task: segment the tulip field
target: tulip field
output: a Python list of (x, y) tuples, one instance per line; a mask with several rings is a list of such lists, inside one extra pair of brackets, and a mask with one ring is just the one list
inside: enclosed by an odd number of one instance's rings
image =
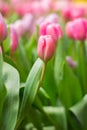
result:
[(0, 0), (0, 130), (87, 130), (87, 4), (86, 0), (81, 1), (81, 0), (31, 0)]

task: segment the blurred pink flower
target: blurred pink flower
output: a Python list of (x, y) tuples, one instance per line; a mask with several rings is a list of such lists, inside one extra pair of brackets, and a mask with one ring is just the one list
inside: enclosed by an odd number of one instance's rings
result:
[(10, 6), (6, 3), (2, 1), (0, 1), (0, 11), (3, 15), (7, 15), (8, 14), (10, 10)]
[(11, 50), (12, 52), (16, 51), (16, 50), (18, 46), (18, 36), (16, 30), (15, 31), (14, 27), (11, 26), (10, 29), (11, 42)]
[(25, 15), (24, 16), (22, 19), (23, 24), (25, 31), (31, 31), (31, 33), (34, 29), (34, 16), (31, 14), (29, 13)]
[(80, 18), (76, 19), (74, 21), (70, 22), (69, 21), (66, 25), (66, 30), (65, 28), (67, 36), (73, 39), (78, 40), (85, 40), (87, 36), (87, 20), (83, 18)]
[(25, 30), (23, 23), (24, 24), (22, 21), (23, 20), (17, 20), (16, 22), (12, 24), (12, 25), (16, 31), (18, 36), (20, 37), (24, 34)]
[(62, 30), (59, 24), (55, 23), (51, 23), (53, 24), (49, 24), (47, 27), (46, 32), (47, 35), (51, 35), (55, 42), (55, 44), (58, 40), (58, 39), (62, 37)]
[(53, 14), (48, 15), (45, 19), (46, 22), (58, 23), (58, 15), (55, 13), (51, 13)]
[(40, 35), (51, 35), (55, 42), (57, 42), (58, 38), (62, 37), (62, 30), (59, 24), (58, 23), (48, 22), (43, 22), (40, 26)]
[(4, 41), (2, 40), (5, 40), (7, 36), (8, 32), (7, 27), (4, 21), (4, 19), (0, 13), (0, 43)]
[(76, 68), (77, 66), (77, 62), (72, 59), (72, 57), (68, 56), (66, 56), (66, 60), (68, 64), (71, 68)]

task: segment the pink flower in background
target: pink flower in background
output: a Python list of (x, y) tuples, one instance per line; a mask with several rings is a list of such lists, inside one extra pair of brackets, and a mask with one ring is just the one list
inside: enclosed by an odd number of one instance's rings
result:
[(55, 13), (51, 13), (53, 14), (48, 15), (45, 19), (46, 22), (58, 23), (58, 15)]
[(71, 20), (82, 17), (86, 16), (85, 15), (85, 8), (77, 7), (79, 8), (75, 7), (77, 8), (74, 7), (71, 11)]
[(65, 21), (74, 20), (74, 19), (84, 17), (86, 14), (86, 9), (83, 7), (78, 7), (72, 4), (72, 5), (65, 7), (62, 11), (62, 15)]
[(40, 29), (40, 35), (46, 35), (47, 31), (46, 33), (47, 26), (51, 23), (49, 22), (43, 22), (42, 24), (41, 22)]
[(11, 26), (10, 29), (11, 42), (11, 50), (12, 52), (16, 51), (16, 50), (18, 46), (18, 36), (16, 30), (15, 31), (14, 27)]
[(24, 24), (22, 21), (23, 20), (17, 20), (16, 22), (12, 24), (12, 25), (16, 31), (18, 36), (20, 37), (24, 34), (25, 30), (23, 23)]
[(4, 41), (2, 40), (5, 40), (7, 36), (8, 33), (6, 23), (5, 25), (4, 19), (0, 13), (0, 43)]
[(10, 9), (9, 5), (6, 3), (2, 1), (0, 1), (0, 11), (3, 15), (7, 15), (9, 13)]
[(68, 56), (66, 56), (66, 60), (68, 64), (71, 68), (76, 68), (77, 66), (77, 62), (72, 59), (72, 57)]
[(70, 7), (66, 7), (62, 9), (62, 15), (65, 21), (69, 21), (71, 18), (71, 14), (72, 6), (68, 6)]
[(66, 26), (66, 30), (65, 28), (67, 36), (73, 39), (78, 40), (85, 40), (87, 37), (87, 20), (83, 18), (79, 18), (77, 19), (76, 19), (73, 21), (67, 23)]
[(73, 34), (73, 24), (71, 20), (69, 23), (68, 21), (65, 27), (65, 30), (66, 34), (69, 38), (74, 39)]
[(51, 35), (55, 42), (57, 42), (60, 37), (61, 39), (62, 35), (62, 30), (59, 24), (55, 23), (51, 23), (53, 24), (49, 24), (47, 27), (46, 32), (47, 35)]
[(58, 23), (44, 22), (40, 25), (40, 35), (51, 35), (55, 42), (57, 42), (58, 38), (62, 37), (62, 30), (59, 24)]
[(79, 40), (85, 40), (86, 38), (87, 31), (86, 27), (84, 23), (84, 20), (79, 18), (79, 19), (74, 20), (73, 23), (73, 29), (74, 27), (73, 32), (74, 39)]
[(29, 13), (25, 15), (24, 16), (22, 19), (23, 24), (25, 31), (33, 31), (34, 29), (34, 16), (31, 14)]
[(46, 62), (51, 59), (54, 54), (55, 50), (55, 45), (54, 41), (50, 35), (46, 35), (44, 36), (40, 36), (39, 40), (38, 41), (38, 49), (37, 47), (38, 56), (45, 62)]

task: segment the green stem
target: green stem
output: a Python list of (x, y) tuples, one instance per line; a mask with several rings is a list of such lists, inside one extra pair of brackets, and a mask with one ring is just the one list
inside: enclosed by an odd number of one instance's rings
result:
[[(39, 90), (43, 79), (46, 68), (46, 63), (45, 61), (43, 67), (40, 80), (37, 93), (38, 93)], [(36, 97), (36, 96), (35, 95), (35, 97)]]
[(1, 41), (1, 46), (3, 58), (4, 60), (5, 56), (4, 47), (2, 42)]

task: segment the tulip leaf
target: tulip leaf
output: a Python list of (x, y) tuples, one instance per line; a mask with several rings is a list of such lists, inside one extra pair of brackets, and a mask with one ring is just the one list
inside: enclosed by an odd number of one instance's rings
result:
[(57, 129), (60, 130), (67, 130), (67, 121), (64, 107), (60, 106), (62, 107), (44, 107), (44, 110), (50, 117), (55, 123), (54, 123)]
[(82, 97), (82, 90), (78, 79), (75, 75), (70, 67), (65, 63), (63, 67), (63, 81), (62, 79), (58, 87), (58, 89), (59, 97), (61, 101), (64, 105), (67, 109), (68, 108), (70, 107), (79, 101)]
[(40, 86), (39, 85), (42, 72), (43, 66), (44, 65), (43, 61), (38, 58), (34, 65), (33, 66), (30, 72), (26, 81), (24, 90), (23, 99), (20, 110), (19, 117), (23, 116), (23, 113), (25, 116), (26, 112), (34, 101), (37, 93)]
[[(1, 123), (2, 112), (4, 103), (6, 96), (7, 90), (6, 92), (6, 87), (4, 86), (3, 77), (2, 71), (3, 65), (3, 59), (1, 53), (0, 56), (0, 121)], [(1, 124), (0, 123), (0, 125), (1, 125)]]
[(3, 66), (3, 72), (4, 82), (7, 90), (7, 94), (4, 105), (3, 109), (2, 120), (1, 124), (2, 124), (1, 130), (14, 130), (16, 124), (18, 112), (19, 102), (19, 75), (16, 69), (14, 68), (10, 65), (6, 63), (4, 63)]
[[(73, 117), (76, 117), (77, 120), (78, 120), (78, 122), (80, 122), (82, 129), (87, 130), (87, 95), (86, 95), (81, 99), (81, 101), (78, 102), (77, 104), (76, 104), (70, 108), (70, 114), (73, 115)], [(75, 119), (75, 118), (74, 119)]]
[(76, 42), (76, 46), (77, 56), (78, 66), (78, 70), (77, 71), (80, 82), (82, 87), (83, 93), (83, 94), (87, 93), (87, 78), (86, 80), (87, 75), (86, 62), (85, 49), (85, 45), (84, 44), (86, 43), (82, 42), (84, 43), (78, 42)]
[(63, 44), (60, 40), (59, 43), (58, 42), (56, 53), (54, 67), (54, 75), (57, 86), (58, 86), (59, 82), (63, 79), (63, 67), (65, 56), (64, 51)]
[(51, 104), (54, 105), (56, 104), (56, 97), (57, 93), (56, 90), (56, 86), (54, 77), (53, 73), (54, 73), (53, 67), (54, 63), (53, 65), (53, 59), (51, 59), (47, 64), (46, 68), (46, 72), (44, 77), (43, 84), (42, 85), (44, 89), (48, 94), (49, 95)]

